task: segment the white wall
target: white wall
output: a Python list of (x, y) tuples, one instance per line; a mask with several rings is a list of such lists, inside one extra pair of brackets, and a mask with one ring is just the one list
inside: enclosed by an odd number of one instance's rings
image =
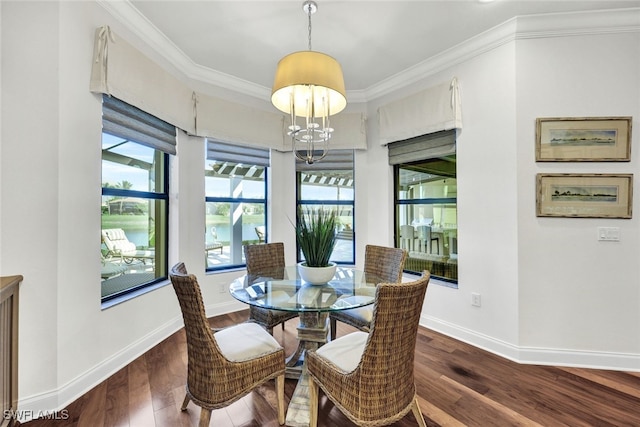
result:
[(25, 278), (20, 290), (20, 339), (19, 392), (21, 397), (45, 393), (57, 387), (58, 343), (57, 321), (58, 317), (58, 198), (59, 194), (58, 177), (59, 112), (58, 85), (58, 5), (54, 3), (2, 3), (2, 88), (2, 160), (0, 181), (2, 198), (1, 231), (2, 275), (22, 274)]
[[(424, 310), (424, 323), (432, 328), (511, 357), (515, 356), (512, 345), (517, 343), (517, 229), (516, 182), (512, 177), (516, 175), (515, 117), (515, 43), (509, 43), (431, 75), (410, 88), (369, 103), (369, 117), (377, 117), (378, 106), (405, 96), (411, 91), (442, 84), (457, 76), (461, 93), (463, 128), (457, 139), (458, 238), (459, 288), (455, 289), (438, 285), (434, 279), (427, 292)], [(369, 189), (370, 211), (377, 211), (385, 204), (386, 215), (369, 218), (369, 226), (364, 233), (368, 238), (386, 233), (382, 243), (393, 245), (393, 192), (390, 168), (387, 163), (387, 149), (377, 145), (377, 122), (369, 122), (370, 148), (366, 153), (375, 156), (365, 180)], [(482, 294), (482, 308), (471, 307), (471, 292)], [(386, 193), (388, 202), (382, 201), (380, 195)], [(386, 175), (375, 170), (387, 170)], [(363, 180), (358, 180), (357, 186), (362, 185)]]
[[(624, 359), (640, 370), (640, 281), (638, 257), (640, 250), (638, 210), (634, 209), (634, 219), (585, 219), (539, 218), (535, 216), (535, 173), (635, 173), (636, 197), (638, 193), (639, 132), (633, 134), (631, 162), (536, 163), (534, 149), (535, 117), (633, 116), (633, 128), (638, 129), (640, 114), (640, 33), (631, 33), (548, 38), (518, 41), (517, 50), (517, 167), (518, 239), (520, 243), (519, 270), (520, 343), (525, 361), (539, 359), (542, 353), (546, 362), (555, 363), (570, 359), (589, 364), (589, 358), (577, 353), (591, 353), (600, 356), (602, 366), (614, 366)], [(620, 242), (597, 242), (597, 227), (620, 227)]]
[[(369, 150), (356, 152), (356, 217), (357, 265), (361, 265), (365, 243), (393, 245), (392, 171), (387, 162), (387, 149), (377, 144), (377, 106), (456, 76), (460, 82), (464, 128), (458, 139), (459, 290), (432, 284), (428, 291), (423, 320), (426, 325), (515, 359), (629, 368), (639, 366), (640, 338), (638, 271), (638, 220), (591, 220), (541, 219), (534, 217), (534, 178), (537, 171), (579, 171), (632, 172), (638, 161), (637, 149), (628, 164), (536, 164), (533, 157), (535, 116), (630, 115), (640, 117), (638, 33), (628, 33), (541, 40), (513, 40), (437, 69), (412, 85), (367, 104)], [(20, 325), (20, 409), (43, 410), (61, 408), (181, 326), (180, 312), (170, 285), (102, 311), (100, 306), (99, 249), (100, 209), (100, 98), (88, 90), (95, 27), (107, 24), (140, 49), (145, 47), (98, 5), (91, 2), (0, 2), (2, 68), (1, 72), (0, 221), (0, 275), (22, 274)], [(203, 148), (201, 139), (179, 135), (178, 156), (172, 160), (171, 239), (170, 265), (181, 259), (200, 280), (208, 315), (244, 308), (227, 294), (226, 285), (242, 271), (204, 275), (202, 224), (204, 220)], [(272, 241), (285, 241), (287, 262), (295, 261), (293, 233), (288, 219), (295, 216), (294, 168), (291, 153), (275, 153), (273, 160), (269, 217)], [(621, 226), (622, 242), (605, 244), (595, 241), (596, 226)], [(482, 308), (471, 307), (470, 292), (482, 293)], [(612, 68), (589, 62), (595, 52)], [(554, 58), (553, 66), (541, 66), (549, 58)]]

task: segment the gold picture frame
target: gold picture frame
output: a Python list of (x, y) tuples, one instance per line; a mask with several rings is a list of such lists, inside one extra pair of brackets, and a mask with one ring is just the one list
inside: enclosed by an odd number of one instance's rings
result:
[(536, 179), (536, 216), (541, 217), (601, 218), (619, 218), (628, 219), (632, 218), (632, 200), (633, 174), (549, 174), (539, 173)]
[(586, 118), (536, 118), (536, 161), (543, 162), (559, 162), (566, 161), (597, 162), (630, 161), (632, 117), (588, 117)]

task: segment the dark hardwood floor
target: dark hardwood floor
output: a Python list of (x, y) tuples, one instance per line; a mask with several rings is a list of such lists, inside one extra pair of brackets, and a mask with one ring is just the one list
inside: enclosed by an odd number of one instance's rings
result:
[[(517, 364), (421, 327), (417, 340), (415, 374), (420, 406), (428, 426), (640, 426), (640, 373), (524, 365)], [(82, 427), (115, 426), (143, 427), (148, 426), (196, 426), (200, 410), (191, 403), (185, 413), (178, 409), (183, 399), (186, 376), (186, 344), (184, 330), (175, 333), (67, 407), (68, 420), (35, 420), (21, 425), (27, 427), (74, 426)], [(226, 408), (213, 411), (211, 427), (248, 427), (277, 426), (273, 381)], [(319, 425), (328, 427), (353, 425), (322, 395), (320, 404)], [(277, 327), (273, 334), (290, 351), (296, 344), (296, 319), (287, 322), (285, 334)], [(238, 312), (210, 319), (211, 326), (220, 327), (244, 321), (248, 312)], [(414, 417), (409, 413), (404, 419), (393, 425), (399, 427), (417, 426)], [(287, 380), (285, 391), (287, 404), (295, 386), (295, 380)], [(341, 324), (337, 334), (342, 335), (352, 330)]]

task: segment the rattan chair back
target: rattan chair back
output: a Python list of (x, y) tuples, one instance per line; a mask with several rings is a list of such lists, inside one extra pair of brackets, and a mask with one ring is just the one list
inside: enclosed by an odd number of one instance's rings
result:
[[(269, 277), (275, 279), (284, 279), (285, 266), (284, 243), (278, 242), (265, 244), (245, 245), (244, 250), (248, 279), (250, 281), (261, 276)], [(281, 323), (284, 331), (284, 322), (299, 315), (295, 312), (290, 312), (266, 309), (258, 307), (250, 306), (249, 321), (257, 323), (265, 327), (271, 335), (275, 326)]]
[(395, 248), (372, 245), (366, 245), (365, 249), (364, 274), (378, 278), (381, 282), (387, 282), (392, 283), (401, 281), (405, 262), (407, 257), (407, 251), (400, 248)]
[(186, 395), (182, 409), (185, 410), (190, 399), (202, 408), (201, 425), (205, 416), (207, 425), (211, 410), (227, 406), (250, 392), (259, 385), (271, 379), (279, 377), (284, 381), (284, 349), (241, 362), (230, 361), (222, 354), (207, 319), (199, 285), (195, 276), (188, 273), (183, 263), (178, 263), (171, 269), (170, 278), (181, 308), (186, 333), (188, 360)]
[(418, 411), (414, 378), (414, 357), (418, 326), (426, 291), (430, 278), (429, 272), (425, 271), (420, 279), (406, 283), (383, 283), (378, 285), (373, 310), (373, 319), (370, 332), (359, 364), (354, 371), (346, 373), (313, 352), (307, 353), (308, 373), (327, 396), (350, 420), (360, 426), (372, 426), (387, 425), (401, 419), (411, 410)]
[(283, 242), (275, 242), (273, 243), (251, 245), (245, 245), (244, 250), (247, 274), (253, 276), (267, 275), (272, 278), (281, 280), (284, 276), (285, 261), (284, 246)]
[[(392, 283), (401, 281), (405, 262), (407, 257), (407, 251), (400, 248), (395, 248), (372, 245), (365, 246), (365, 254), (364, 269), (366, 281), (373, 281), (376, 283), (387, 282)], [(370, 328), (371, 307), (364, 307), (354, 310), (348, 310), (331, 312), (329, 316), (330, 320), (330, 336), (332, 340), (336, 338), (337, 330), (337, 322), (339, 321), (363, 331), (368, 332)]]

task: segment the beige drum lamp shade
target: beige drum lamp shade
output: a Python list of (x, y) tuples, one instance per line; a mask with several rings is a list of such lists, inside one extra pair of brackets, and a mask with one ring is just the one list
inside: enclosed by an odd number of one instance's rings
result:
[[(339, 63), (332, 57), (323, 53), (314, 51), (298, 51), (290, 54), (281, 59), (278, 64), (273, 85), (271, 101), (277, 109), (288, 114), (292, 114), (292, 102), (295, 110), (295, 115), (299, 117), (308, 117), (324, 113), (328, 116), (339, 113), (346, 107), (346, 94), (342, 69)], [(311, 98), (313, 101), (315, 114), (308, 112)]]

